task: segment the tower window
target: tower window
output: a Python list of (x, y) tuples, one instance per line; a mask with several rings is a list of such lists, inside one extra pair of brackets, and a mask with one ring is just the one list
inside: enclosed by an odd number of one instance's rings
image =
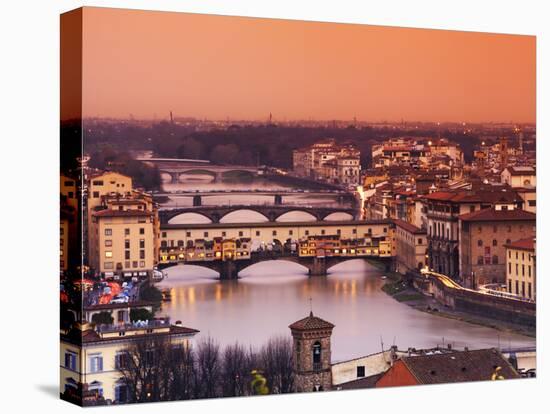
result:
[(313, 369), (316, 370), (320, 370), (321, 368), (321, 343), (318, 341), (314, 343), (313, 348)]

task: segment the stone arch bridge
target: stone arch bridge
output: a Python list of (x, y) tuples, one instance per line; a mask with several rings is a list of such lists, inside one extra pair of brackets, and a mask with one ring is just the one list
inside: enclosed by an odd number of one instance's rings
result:
[(360, 259), (368, 261), (375, 261), (384, 265), (385, 270), (388, 271), (392, 268), (393, 262), (393, 257), (367, 256), (338, 256), (316, 257), (309, 257), (299, 256), (295, 254), (270, 252), (259, 252), (257, 253), (252, 253), (250, 259), (233, 260), (225, 261), (219, 260), (183, 262), (185, 261), (159, 264), (159, 269), (165, 269), (179, 265), (190, 265), (208, 268), (217, 272), (221, 280), (225, 280), (238, 279), (239, 272), (257, 263), (269, 261), (284, 261), (296, 263), (308, 269), (309, 276), (326, 276), (330, 268), (336, 265), (347, 261)]
[(237, 211), (244, 210), (256, 212), (262, 215), (270, 222), (274, 222), (286, 213), (295, 212), (303, 212), (311, 215), (318, 221), (322, 221), (331, 214), (336, 213), (346, 213), (350, 215), (352, 219), (356, 219), (358, 213), (357, 209), (349, 207), (309, 207), (282, 205), (256, 206), (241, 205), (233, 206), (203, 206), (199, 208), (195, 207), (181, 208), (160, 211), (159, 216), (161, 224), (168, 224), (174, 218), (180, 215), (188, 213), (193, 213), (201, 215), (207, 218), (213, 223), (219, 223), (223, 218), (229, 214)]

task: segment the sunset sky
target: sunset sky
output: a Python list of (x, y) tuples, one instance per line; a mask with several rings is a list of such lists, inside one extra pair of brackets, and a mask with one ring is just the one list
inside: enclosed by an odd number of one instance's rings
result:
[(213, 119), (267, 119), (271, 111), (275, 120), (292, 119), (357, 119), (363, 121), (492, 121), (535, 122), (535, 37), (296, 21), (260, 19), (97, 8), (84, 8), (83, 24), (83, 116), (128, 118), (131, 114), (136, 118), (167, 118), (171, 109), (174, 115)]

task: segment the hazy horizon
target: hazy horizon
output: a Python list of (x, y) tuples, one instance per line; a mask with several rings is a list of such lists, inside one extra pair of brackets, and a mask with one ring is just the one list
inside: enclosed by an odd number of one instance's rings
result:
[(331, 23), (85, 7), (83, 15), (83, 117), (102, 118), (156, 120), (169, 119), (169, 111), (176, 117), (214, 120), (265, 121), (271, 112), (275, 122), (353, 120), (374, 123), (422, 122), (461, 123), (536, 123), (536, 53), (534, 36), (498, 34)]

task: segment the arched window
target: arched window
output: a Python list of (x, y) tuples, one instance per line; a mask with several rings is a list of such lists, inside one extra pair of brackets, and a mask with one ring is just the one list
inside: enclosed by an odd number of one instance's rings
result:
[(312, 349), (313, 365), (314, 370), (319, 369), (321, 369), (321, 344), (319, 341), (315, 342)]

